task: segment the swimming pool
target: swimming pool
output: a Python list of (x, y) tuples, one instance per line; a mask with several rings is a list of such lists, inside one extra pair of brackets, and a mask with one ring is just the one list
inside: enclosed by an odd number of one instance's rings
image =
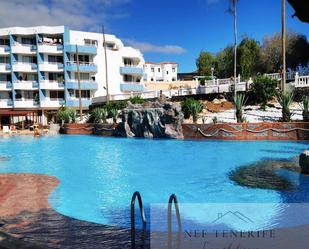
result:
[[(305, 191), (298, 190), (289, 194), (283, 191), (276, 191), (250, 188), (239, 186), (230, 180), (228, 176), (229, 172), (239, 166), (265, 159), (288, 159), (297, 155), (309, 146), (308, 142), (268, 142), (199, 141), (154, 140), (137, 139), (105, 138), (93, 136), (62, 136), (35, 138), (28, 136), (0, 137), (0, 155), (12, 157), (9, 161), (0, 162), (0, 173), (37, 173), (55, 176), (60, 180), (60, 184), (50, 196), (49, 201), (54, 209), (64, 215), (83, 220), (106, 224), (128, 227), (130, 220), (130, 202), (133, 191), (139, 190), (142, 194), (144, 203), (148, 206), (152, 203), (166, 203), (171, 193), (175, 193), (181, 203), (260, 203), (309, 202)], [(308, 179), (302, 187), (307, 189)]]

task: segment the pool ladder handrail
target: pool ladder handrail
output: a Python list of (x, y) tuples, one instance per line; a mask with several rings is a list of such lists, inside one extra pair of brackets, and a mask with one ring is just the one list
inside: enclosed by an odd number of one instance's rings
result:
[[(135, 205), (136, 197), (138, 200), (139, 208), (143, 226), (143, 234), (145, 234), (146, 229), (146, 225), (147, 223), (144, 209), (141, 195), (137, 190), (133, 195), (131, 201), (131, 248), (135, 248), (136, 244), (136, 235), (135, 216)], [(144, 235), (143, 238), (144, 240)]]
[(168, 231), (169, 233), (172, 232), (172, 205), (173, 203), (175, 208), (177, 221), (178, 227), (178, 231), (180, 231), (182, 230), (182, 226), (180, 214), (178, 200), (177, 201), (177, 196), (174, 194), (172, 194), (169, 199), (168, 208)]
[(172, 205), (174, 204), (176, 215), (178, 227), (177, 235), (176, 239), (176, 248), (178, 249), (180, 248), (181, 238), (182, 225), (179, 208), (177, 197), (175, 194), (172, 194), (169, 199), (168, 206), (168, 247), (166, 248), (171, 249), (173, 248), (172, 243), (173, 239), (172, 238)]

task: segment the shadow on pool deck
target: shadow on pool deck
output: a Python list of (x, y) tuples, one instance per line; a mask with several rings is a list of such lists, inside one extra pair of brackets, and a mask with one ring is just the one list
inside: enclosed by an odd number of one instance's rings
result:
[[(0, 249), (5, 248), (16, 248), (20, 249), (29, 248), (33, 249), (40, 248), (48, 249), (52, 248), (77, 249), (110, 249), (131, 248), (130, 235), (130, 230), (87, 222), (78, 220), (64, 216), (52, 210), (44, 210), (36, 213), (24, 212), (13, 218), (2, 219), (4, 226), (0, 230), (0, 238), (3, 231), (5, 239), (0, 242)], [(138, 239), (142, 236), (137, 235), (137, 244), (139, 249), (142, 243)], [(145, 248), (149, 248), (149, 238), (145, 243)]]

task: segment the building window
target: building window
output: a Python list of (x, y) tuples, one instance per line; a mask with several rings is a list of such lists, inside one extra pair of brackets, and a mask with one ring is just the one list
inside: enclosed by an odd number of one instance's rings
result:
[(32, 56), (22, 56), (22, 62), (25, 63), (37, 63), (37, 58)]
[(85, 45), (90, 46), (97, 46), (98, 45), (98, 41), (97, 40), (85, 39), (84, 42)]
[(9, 46), (9, 40), (7, 39), (0, 39), (0, 45), (4, 45)]
[(124, 58), (123, 61), (124, 61), (124, 65), (127, 66), (133, 66), (134, 64), (133, 60), (128, 58)]
[(9, 57), (0, 57), (0, 64), (6, 64), (10, 63)]
[(50, 91), (50, 99), (54, 99), (56, 100), (60, 99), (64, 99), (64, 91)]
[(151, 81), (154, 81), (153, 77), (152, 79), (151, 77)]
[[(85, 98), (89, 99), (90, 97), (90, 90), (81, 90), (81, 98)], [(76, 90), (76, 95), (75, 93), (76, 98), (79, 98), (79, 92), (80, 91)]]
[[(79, 62), (82, 63), (89, 63), (90, 59), (89, 55), (79, 55), (78, 59), (79, 57)], [(74, 61), (76, 62), (77, 61), (77, 57), (75, 53), (74, 55)]]
[[(80, 73), (80, 80), (83, 81), (90, 81), (90, 74), (88, 73)], [(75, 73), (75, 80), (78, 80), (78, 73)]]
[(154, 72), (154, 68), (151, 68), (151, 72)]
[(176, 71), (176, 69), (174, 68), (172, 68), (172, 72), (175, 73)]
[(22, 44), (31, 45), (35, 45), (35, 43), (36, 43), (34, 38), (23, 38), (21, 39), (22, 43)]
[(166, 71), (167, 76), (169, 73), (169, 71)]
[(63, 63), (63, 59), (62, 56), (58, 56), (48, 55), (48, 62), (51, 63)]
[(158, 70), (159, 74), (161, 71), (159, 67)]
[(115, 43), (110, 42), (106, 42), (105, 45), (106, 48), (109, 49), (115, 49)]

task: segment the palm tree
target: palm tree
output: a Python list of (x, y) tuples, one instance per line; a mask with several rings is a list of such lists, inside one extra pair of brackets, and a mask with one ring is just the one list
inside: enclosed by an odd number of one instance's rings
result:
[[(229, 11), (233, 15), (234, 19), (234, 97), (236, 100), (237, 91), (236, 87), (237, 71), (237, 38), (238, 34), (237, 23), (237, 5), (239, 0), (230, 0), (231, 5)], [(236, 114), (236, 109), (235, 111), (235, 116)]]
[(286, 29), (285, 12), (285, 0), (282, 0), (282, 91), (285, 92), (286, 90)]

